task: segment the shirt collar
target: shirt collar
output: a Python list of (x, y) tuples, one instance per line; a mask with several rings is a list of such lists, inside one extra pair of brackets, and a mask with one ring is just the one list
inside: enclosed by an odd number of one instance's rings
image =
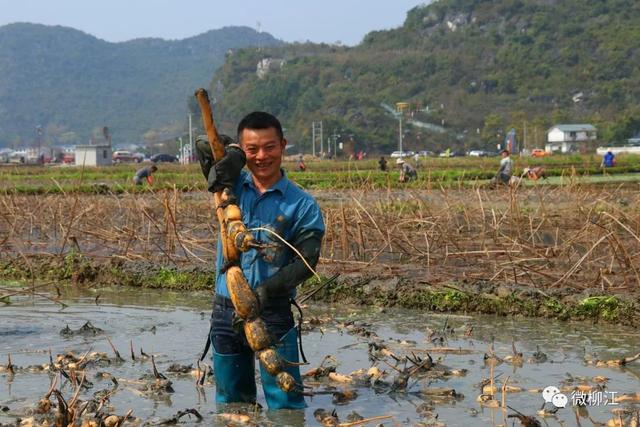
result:
[[(285, 194), (289, 184), (289, 181), (286, 175), (286, 172), (281, 167), (280, 171), (281, 173), (281, 177), (272, 187), (264, 192), (278, 191), (283, 195)], [(253, 178), (251, 173), (247, 173), (244, 178), (243, 185), (248, 186), (253, 189), (257, 191), (254, 183), (253, 182)]]

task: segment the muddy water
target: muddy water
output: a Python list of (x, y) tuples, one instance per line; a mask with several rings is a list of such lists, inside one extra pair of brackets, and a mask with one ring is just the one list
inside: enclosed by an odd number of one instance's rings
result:
[[(470, 349), (471, 355), (431, 354), (450, 369), (467, 369), (467, 375), (443, 380), (409, 380), (408, 392), (392, 392), (357, 387), (358, 398), (344, 405), (333, 405), (331, 394), (321, 394), (308, 399), (308, 407), (304, 412), (282, 411), (256, 415), (259, 425), (319, 425), (312, 415), (317, 408), (335, 409), (342, 422), (353, 411), (365, 417), (392, 415), (394, 419), (382, 421), (385, 425), (412, 425), (437, 419), (451, 426), (505, 424), (503, 411), (480, 406), (476, 401), (479, 391), (476, 385), (491, 372), (483, 357), (493, 339), (495, 353), (502, 357), (512, 354), (511, 342), (514, 338), (517, 350), (524, 353), (525, 364), (518, 368), (504, 362), (494, 368), (499, 386), (509, 376), (508, 384), (532, 390), (580, 383), (583, 376), (591, 384), (593, 375), (609, 377), (604, 394), (609, 400), (586, 408), (593, 419), (603, 422), (611, 418), (612, 409), (627, 407), (627, 404), (611, 405), (611, 398), (640, 390), (640, 360), (625, 369), (592, 367), (584, 363), (585, 356), (609, 359), (637, 353), (640, 348), (640, 337), (635, 330), (603, 325), (553, 322), (540, 319), (517, 319), (476, 316), (436, 315), (414, 311), (325, 307), (309, 307), (307, 317), (325, 320), (306, 333), (304, 348), (312, 366), (317, 366), (326, 355), (333, 354), (339, 361), (338, 372), (346, 374), (372, 365), (367, 351), (369, 338), (353, 333), (343, 324), (353, 321), (370, 323), (365, 329), (377, 334), (397, 356), (411, 352), (424, 357), (423, 348), (442, 346)], [(134, 415), (152, 423), (159, 422), (186, 408), (195, 408), (204, 416), (207, 424), (225, 424), (216, 416), (215, 391), (212, 383), (199, 392), (192, 377), (167, 373), (170, 363), (194, 364), (202, 349), (208, 327), (209, 297), (203, 294), (132, 290), (119, 288), (66, 292), (62, 299), (69, 307), (63, 308), (42, 297), (11, 297), (11, 305), (0, 307), (0, 363), (5, 364), (9, 353), (15, 365), (21, 367), (48, 362), (48, 348), (54, 355), (69, 351), (80, 354), (90, 350), (113, 354), (106, 339), (110, 338), (127, 362), (92, 370), (88, 378), (94, 386), (80, 395), (85, 398), (100, 390), (113, 388), (111, 381), (95, 377), (97, 371), (108, 371), (121, 381), (110, 401), (114, 413), (122, 414), (132, 408)], [(0, 423), (8, 423), (25, 414), (49, 388), (49, 374), (22, 371), (13, 376), (0, 372), (0, 407), (8, 406), (8, 411), (0, 412)], [(134, 383), (128, 382), (151, 372), (150, 361), (130, 361), (128, 348), (131, 339), (136, 351), (155, 355), (159, 371), (164, 372), (173, 382), (174, 393), (152, 398), (141, 396)], [(544, 402), (541, 392), (525, 391), (507, 394), (507, 405), (529, 415), (534, 415)], [(570, 403), (557, 411), (555, 417), (545, 418), (547, 425), (576, 425), (571, 393), (566, 391)], [(87, 321), (104, 330), (104, 334), (63, 338), (59, 332), (67, 325), (75, 331)], [(418, 392), (429, 387), (447, 387), (463, 394), (463, 398), (444, 400), (425, 397)], [(547, 362), (535, 364), (527, 362), (537, 349), (547, 354)], [(376, 362), (379, 368), (387, 371), (391, 381), (396, 373), (386, 363)], [(444, 342), (428, 343), (429, 329), (436, 331), (432, 336), (442, 336)], [(316, 390), (328, 390), (329, 382), (314, 383)], [(69, 398), (74, 391), (67, 384), (61, 390)], [(510, 426), (515, 418), (509, 418), (506, 424)], [(181, 422), (192, 423), (186, 417)], [(587, 419), (582, 425), (592, 425)]]

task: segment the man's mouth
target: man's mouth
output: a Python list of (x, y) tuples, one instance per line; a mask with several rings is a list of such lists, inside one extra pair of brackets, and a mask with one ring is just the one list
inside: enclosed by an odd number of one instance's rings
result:
[(255, 164), (256, 168), (261, 169), (266, 169), (270, 167), (271, 165), (271, 163), (257, 163)]

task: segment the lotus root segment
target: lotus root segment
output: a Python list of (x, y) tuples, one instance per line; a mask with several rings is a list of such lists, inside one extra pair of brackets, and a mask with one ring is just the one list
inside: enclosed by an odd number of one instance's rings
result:
[(236, 249), (242, 252), (246, 252), (251, 248), (254, 241), (253, 235), (247, 230), (243, 222), (238, 220), (239, 221), (231, 221), (227, 223), (227, 234), (229, 241), (233, 243)]
[(299, 387), (292, 375), (285, 371), (281, 371), (283, 372), (278, 373), (276, 377), (276, 383), (280, 389), (288, 393), (295, 391)]
[[(298, 388), (294, 378), (288, 373), (284, 371), (286, 363), (272, 346), (272, 341), (265, 322), (259, 316), (259, 301), (245, 278), (241, 268), (233, 266), (226, 271), (227, 287), (229, 295), (237, 315), (244, 320), (244, 332), (248, 343), (252, 351), (256, 352), (261, 364), (269, 374), (276, 377), (276, 383), (280, 389), (288, 393), (296, 391)], [(249, 250), (253, 237), (242, 221), (242, 214), (237, 205), (230, 204), (223, 210), (225, 238), (227, 245), (231, 250), (226, 253), (235, 257), (226, 259), (230, 261), (236, 261), (239, 257), (238, 250), (243, 251)]]
[(225, 208), (223, 212), (223, 215), (225, 222), (237, 221), (241, 221), (242, 219), (242, 214), (240, 209), (237, 205), (233, 204), (228, 204)]
[(271, 340), (265, 323), (260, 317), (253, 320), (244, 321), (244, 330), (247, 341), (251, 349), (256, 352), (266, 349), (271, 346)]
[(271, 347), (261, 351), (258, 353), (258, 357), (262, 365), (271, 376), (277, 376), (277, 374), (283, 371), (285, 367), (285, 362), (275, 349)]
[(228, 269), (226, 274), (227, 284), (227, 288), (233, 305), (238, 316), (245, 320), (251, 320), (258, 317), (259, 309), (259, 304), (256, 296), (244, 277), (241, 269), (237, 266), (233, 266)]

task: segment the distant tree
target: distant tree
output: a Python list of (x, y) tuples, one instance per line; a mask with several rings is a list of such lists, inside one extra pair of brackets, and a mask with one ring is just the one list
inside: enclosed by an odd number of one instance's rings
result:
[(551, 114), (551, 118), (553, 125), (568, 123), (570, 119), (569, 113), (565, 111), (560, 109), (554, 109)]
[(497, 136), (498, 132), (504, 130), (503, 120), (501, 116), (497, 114), (490, 114), (485, 117), (484, 121), (484, 125), (481, 132), (481, 137), (483, 141), (493, 144), (497, 141)]
[(609, 143), (625, 143), (627, 139), (635, 135), (640, 129), (640, 111), (635, 111), (623, 114), (616, 120), (614, 122), (610, 122), (602, 131), (601, 135), (603, 140)]

